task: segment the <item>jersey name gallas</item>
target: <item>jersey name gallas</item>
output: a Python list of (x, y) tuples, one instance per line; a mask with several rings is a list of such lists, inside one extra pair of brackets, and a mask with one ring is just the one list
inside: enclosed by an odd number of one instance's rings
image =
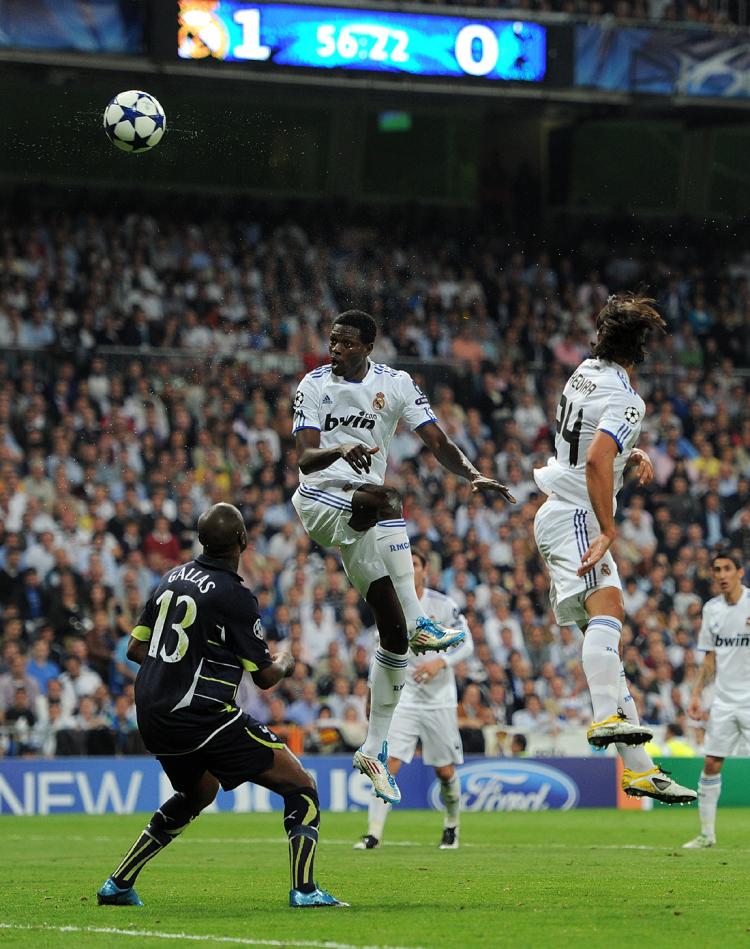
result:
[(380, 449), (371, 458), (370, 472), (355, 472), (345, 460), (339, 459), (325, 469), (303, 475), (304, 483), (317, 484), (355, 481), (382, 485), (385, 479), (388, 448), (401, 418), (413, 430), (436, 420), (427, 397), (407, 372), (370, 362), (364, 379), (360, 382), (349, 382), (331, 372), (331, 365), (325, 365), (307, 374), (299, 383), (293, 403), (293, 435), (306, 428), (320, 431), (320, 445), (324, 448), (355, 442)]
[(707, 601), (703, 608), (702, 623), (698, 639), (698, 649), (707, 652), (714, 652), (716, 659), (716, 673), (713, 700), (725, 704), (750, 707), (750, 589), (743, 586), (741, 595), (737, 603), (731, 604), (721, 595)]
[(555, 456), (548, 460), (547, 465), (534, 472), (536, 483), (543, 492), (588, 509), (592, 508), (586, 481), (586, 461), (587, 453), (597, 431), (602, 431), (614, 441), (617, 451), (614, 461), (614, 500), (622, 485), (625, 467), (630, 451), (636, 446), (645, 412), (645, 403), (631, 385), (626, 371), (616, 363), (591, 357), (580, 364), (566, 384), (558, 406), (556, 418)]

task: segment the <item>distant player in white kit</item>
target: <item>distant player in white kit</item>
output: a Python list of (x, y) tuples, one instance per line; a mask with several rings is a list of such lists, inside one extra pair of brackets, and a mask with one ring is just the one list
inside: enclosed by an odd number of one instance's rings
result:
[(370, 778), (376, 794), (390, 803), (399, 803), (400, 793), (387, 765), (387, 737), (389, 726), (407, 675), (407, 649), (441, 651), (463, 642), (464, 630), (448, 628), (424, 615), (415, 591), (411, 550), (398, 491), (384, 485), (388, 448), (399, 421), (403, 418), (446, 469), (470, 481), (474, 491), (490, 490), (514, 501), (505, 485), (482, 476), (439, 425), (426, 396), (407, 373), (371, 362), (369, 358), (378, 329), (372, 316), (354, 309), (335, 318), (330, 335), (331, 362), (305, 375), (295, 394), (293, 423), (301, 482), (292, 501), (308, 534), (318, 545), (339, 547), (348, 578), (374, 611), (380, 641), (371, 672), (371, 711), (366, 741), (354, 756), (353, 765)]
[(715, 822), (722, 781), (721, 771), (725, 758), (735, 754), (741, 738), (750, 744), (750, 590), (742, 584), (743, 569), (740, 559), (731, 553), (718, 553), (712, 560), (713, 575), (721, 593), (704, 605), (697, 648), (705, 653), (693, 691), (688, 711), (690, 717), (700, 719), (702, 711), (701, 696), (706, 685), (715, 679), (714, 695), (710, 710), (704, 745), (705, 759), (698, 790), (701, 833), (683, 846), (687, 849), (701, 849), (711, 847), (716, 843)]
[(647, 796), (669, 804), (695, 801), (696, 793), (677, 784), (653, 762), (641, 745), (652, 739), (652, 732), (641, 725), (619, 655), (621, 630), (625, 614), (618, 571), (609, 549), (616, 536), (615, 518), (616, 500), (627, 468), (636, 467), (640, 485), (648, 484), (654, 473), (648, 454), (636, 448), (646, 405), (630, 383), (630, 371), (645, 358), (645, 344), (651, 332), (663, 332), (666, 326), (649, 299), (628, 295), (612, 295), (596, 318), (597, 340), (592, 356), (577, 368), (563, 389), (556, 420), (555, 456), (534, 473), (537, 484), (548, 497), (536, 514), (534, 529), (537, 545), (551, 576), (550, 598), (559, 625), (577, 624), (585, 633), (581, 659), (590, 691), (595, 720), (586, 734), (591, 745), (602, 748), (614, 742), (624, 762), (623, 790), (631, 796)]
[[(422, 757), (425, 764), (433, 767), (440, 784), (440, 796), (445, 808), (443, 834), (439, 845), (440, 849), (458, 849), (461, 787), (454, 765), (464, 763), (462, 744), (457, 722), (457, 695), (454, 668), (473, 654), (474, 647), (469, 628), (456, 603), (449, 597), (425, 586), (426, 559), (414, 550), (412, 556), (417, 594), (425, 614), (444, 624), (464, 629), (466, 638), (460, 646), (443, 655), (422, 662), (411, 650), (408, 655), (408, 672), (403, 691), (389, 730), (389, 769), (395, 777), (403, 763), (409, 764), (413, 758), (418, 741), (422, 744)], [(369, 803), (368, 833), (355, 845), (355, 849), (368, 850), (377, 848), (382, 840), (389, 805), (374, 795)]]

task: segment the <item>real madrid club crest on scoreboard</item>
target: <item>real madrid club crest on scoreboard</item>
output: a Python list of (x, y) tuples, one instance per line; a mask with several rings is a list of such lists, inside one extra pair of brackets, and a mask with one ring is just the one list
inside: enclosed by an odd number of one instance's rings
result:
[(223, 61), (320, 70), (348, 70), (395, 75), (456, 78), (541, 83), (547, 74), (547, 28), (535, 22), (483, 19), (375, 9), (230, 0), (180, 0), (178, 18), (178, 56), (183, 59), (214, 59)]

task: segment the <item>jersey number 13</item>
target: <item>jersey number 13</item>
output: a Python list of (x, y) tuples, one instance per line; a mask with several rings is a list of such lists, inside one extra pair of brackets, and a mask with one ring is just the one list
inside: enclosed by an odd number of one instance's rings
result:
[(184, 605), (184, 613), (180, 619), (171, 623), (171, 628), (177, 635), (177, 642), (174, 649), (171, 653), (167, 653), (164, 645), (159, 649), (160, 642), (163, 634), (174, 595), (174, 590), (166, 589), (155, 602), (160, 607), (150, 642), (148, 656), (155, 658), (160, 657), (164, 662), (172, 663), (180, 661), (187, 652), (189, 641), (186, 631), (195, 621), (197, 614), (197, 607), (193, 598), (187, 595), (179, 595), (175, 601), (173, 617)]

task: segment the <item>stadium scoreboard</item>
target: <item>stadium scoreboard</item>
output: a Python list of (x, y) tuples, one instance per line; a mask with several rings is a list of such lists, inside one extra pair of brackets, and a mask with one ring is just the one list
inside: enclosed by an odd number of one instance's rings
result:
[(375, 74), (387, 77), (424, 77), (490, 83), (512, 82), (526, 84), (546, 82), (549, 71), (550, 35), (554, 28), (530, 21), (447, 15), (436, 13), (372, 8), (294, 3), (241, 2), (237, 0), (180, 0), (173, 23), (173, 54), (182, 60), (214, 60), (270, 70), (336, 71)]

